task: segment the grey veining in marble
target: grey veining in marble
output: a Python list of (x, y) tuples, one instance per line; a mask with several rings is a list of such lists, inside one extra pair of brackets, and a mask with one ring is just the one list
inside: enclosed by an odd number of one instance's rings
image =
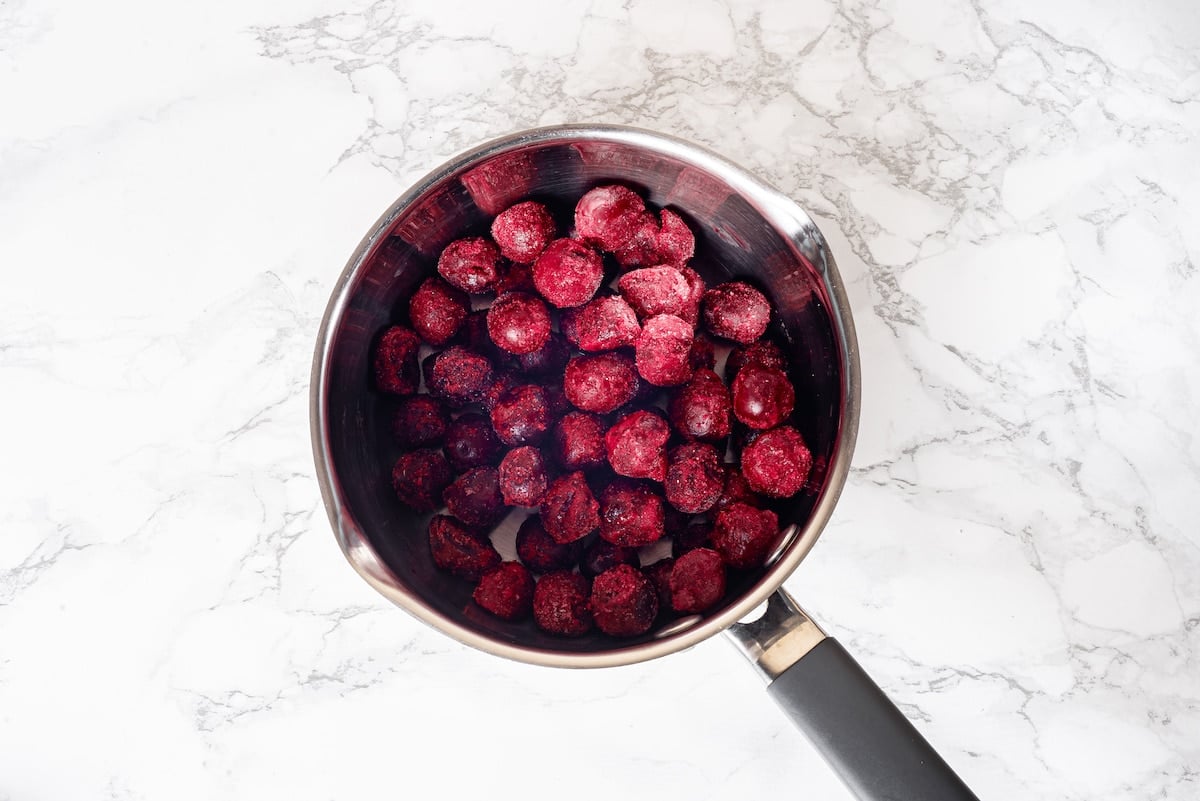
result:
[(791, 791), (826, 800), (848, 796), (724, 643), (712, 642), (665, 661), (607, 672), (569, 673), (506, 663), (461, 648), (386, 605), (346, 567), (329, 533), (311, 472), (305, 403), (312, 338), (334, 278), (367, 226), (409, 183), (453, 153), (518, 127), (594, 119), (652, 127), (705, 144), (767, 177), (816, 215), (849, 282), (865, 372), (863, 425), (852, 478), (830, 528), (788, 586), (866, 666), (983, 798), (1148, 800), (1200, 798), (1200, 252), (1200, 13), (1175, 0), (780, 2), (563, 2), (554, 7), (452, 0), (193, 4), (12, 0), (0, 4), (0, 719), (0, 799), (326, 799), (437, 792), (542, 797), (568, 783), (582, 800), (666, 788), (666, 797), (712, 799)]

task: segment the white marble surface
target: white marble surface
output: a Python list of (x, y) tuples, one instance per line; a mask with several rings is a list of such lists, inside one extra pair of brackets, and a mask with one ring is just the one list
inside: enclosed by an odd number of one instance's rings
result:
[(332, 280), (370, 222), (415, 178), (456, 151), (514, 128), (600, 119), (657, 128), (709, 145), (764, 175), (816, 213), (849, 281), (865, 370), (865, 412), (852, 480), (828, 532), (787, 586), (839, 635), (984, 799), (1200, 799), (1200, 276), (1200, 15), (1188, 0), (777, 2), (561, 2), (553, 13), (501, 3), (423, 0), (166, 3), (143, 0), (3, 0), (0, 20), (0, 799), (333, 799), (432, 796), (614, 798), (849, 797), (722, 641), (656, 663), (605, 672), (563, 672), (512, 664), (466, 650), (388, 606), (348, 569), (330, 536), (310, 465), (306, 397), (311, 344)]

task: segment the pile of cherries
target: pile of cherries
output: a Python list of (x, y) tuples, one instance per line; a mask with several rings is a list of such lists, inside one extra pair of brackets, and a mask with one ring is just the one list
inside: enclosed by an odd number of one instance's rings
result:
[[(408, 303), (408, 326), (390, 326), (377, 340), (372, 363), (376, 388), (400, 397), (391, 428), (404, 452), (391, 471), (399, 501), (420, 512), (436, 512), (428, 526), (429, 547), (436, 566), (475, 584), (474, 603), (506, 621), (532, 617), (541, 630), (563, 636), (581, 636), (594, 626), (609, 636), (636, 637), (671, 615), (701, 613), (721, 603), (728, 572), (759, 568), (778, 539), (779, 524), (767, 501), (792, 496), (803, 488), (813, 460), (799, 432), (788, 423), (796, 401), (785, 355), (765, 336), (773, 309), (762, 291), (736, 280), (709, 288), (689, 265), (695, 237), (681, 218), (668, 209), (653, 215), (637, 193), (612, 184), (587, 191), (575, 207), (573, 235), (561, 238), (553, 216), (540, 202), (521, 201), (493, 220), (490, 237), (467, 237), (451, 242)], [(512, 507), (531, 509), (515, 539), (519, 561), (503, 561), (488, 535)], [(643, 567), (641, 560), (664, 536), (672, 539), (672, 555)], [(716, 342), (732, 343), (722, 377), (716, 371)], [(615, 288), (606, 288), (606, 255), (619, 266)], [(489, 307), (472, 311), (472, 296), (495, 296)], [(731, 440), (735, 462), (723, 459)], [(435, 350), (420, 360), (423, 345)]]

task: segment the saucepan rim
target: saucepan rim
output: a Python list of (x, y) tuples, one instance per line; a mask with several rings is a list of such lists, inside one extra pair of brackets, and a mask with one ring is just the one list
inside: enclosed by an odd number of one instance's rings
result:
[[(803, 208), (761, 179), (710, 150), (668, 135), (629, 126), (602, 124), (567, 124), (524, 130), (494, 139), (454, 157), (429, 173), (400, 195), (364, 236), (335, 284), (317, 335), (310, 385), (310, 425), (317, 480), (337, 541), (350, 564), (374, 589), (417, 618), (467, 645), (504, 658), (545, 666), (581, 668), (610, 667), (645, 661), (685, 649), (728, 628), (763, 604), (805, 558), (830, 519), (848, 475), (859, 423), (861, 379), (855, 332), (845, 288), (823, 235)], [(823, 489), (807, 520), (759, 581), (737, 601), (686, 629), (641, 643), (592, 652), (559, 651), (522, 645), (490, 636), (445, 616), (401, 585), (369, 544), (369, 539), (347, 507), (330, 453), (327, 401), (330, 359), (335, 336), (361, 273), (401, 213), (442, 181), (498, 154), (539, 145), (588, 141), (622, 143), (675, 159), (714, 176), (738, 191), (799, 251), (805, 253), (822, 277), (839, 354), (842, 399), (838, 435)]]

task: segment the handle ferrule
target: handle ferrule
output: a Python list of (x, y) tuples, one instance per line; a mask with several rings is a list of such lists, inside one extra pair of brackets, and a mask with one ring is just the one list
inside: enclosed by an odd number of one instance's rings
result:
[(826, 633), (781, 589), (771, 596), (762, 615), (756, 620), (734, 625), (726, 632), (767, 683), (769, 693), (860, 801), (980, 801), (841, 645)]
[(790, 594), (780, 588), (768, 598), (763, 613), (755, 620), (737, 623), (727, 629), (726, 633), (763, 679), (770, 684), (826, 637), (825, 633), (804, 611)]

